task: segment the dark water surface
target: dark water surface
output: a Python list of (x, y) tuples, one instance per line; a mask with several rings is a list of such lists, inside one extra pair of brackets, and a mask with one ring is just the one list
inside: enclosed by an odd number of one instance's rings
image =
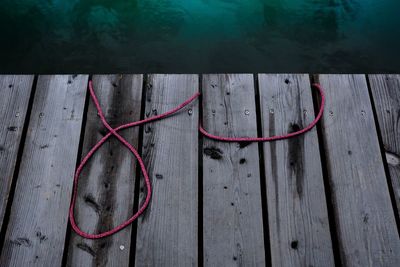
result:
[(251, 72), (336, 72), (367, 73), (400, 72), (400, 1), (396, 0), (2, 0), (0, 10), (0, 73), (114, 73), (118, 72), (141, 73), (161, 72), (168, 73)]

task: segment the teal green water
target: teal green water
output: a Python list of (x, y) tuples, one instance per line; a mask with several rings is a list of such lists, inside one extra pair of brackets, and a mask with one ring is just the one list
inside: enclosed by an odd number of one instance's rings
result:
[(197, 73), (220, 72), (400, 72), (400, 1), (392, 0), (110, 0), (3, 0), (0, 9), (0, 28), (1, 32), (0, 53), (0, 72), (93, 73), (138, 72), (142, 73), (157, 72)]

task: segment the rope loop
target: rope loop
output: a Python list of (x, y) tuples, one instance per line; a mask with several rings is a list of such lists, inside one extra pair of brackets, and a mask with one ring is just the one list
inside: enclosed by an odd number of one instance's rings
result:
[[(138, 121), (125, 124), (115, 128), (111, 127), (106, 120), (98, 100), (94, 91), (92, 81), (89, 81), (89, 89), (91, 97), (95, 105), (101, 120), (103, 124), (109, 131), (98, 143), (93, 146), (77, 168), (74, 178), (73, 193), (69, 213), (70, 222), (73, 230), (79, 235), (85, 238), (92, 239), (97, 239), (109, 236), (121, 230), (133, 222), (138, 217), (142, 214), (148, 205), (151, 198), (151, 186), (148, 174), (142, 158), (134, 147), (120, 135), (119, 136), (118, 131), (131, 127), (138, 126), (147, 123), (165, 118), (177, 112), (189, 104), (198, 97), (200, 93), (195, 94), (187, 100), (175, 108), (162, 114)], [(147, 194), (144, 202), (137, 212), (130, 218), (124, 222), (112, 229), (98, 234), (90, 234), (83, 231), (78, 227), (75, 220), (74, 211), (77, 196), (78, 182), (81, 172), (87, 162), (95, 153), (111, 136), (115, 137), (126, 147), (133, 153), (139, 164), (146, 184)]]

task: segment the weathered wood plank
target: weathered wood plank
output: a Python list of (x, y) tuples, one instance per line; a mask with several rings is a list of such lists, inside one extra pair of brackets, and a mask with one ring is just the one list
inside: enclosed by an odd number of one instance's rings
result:
[(84, 75), (72, 76), (58, 75), (56, 76), (43, 76), (39, 77), (26, 138), (8, 226), (0, 262), (0, 266), (60, 266), (62, 258), (68, 218), (68, 211), (82, 123), (88, 76)]
[[(115, 138), (110, 138), (98, 151), (89, 162), (82, 173), (79, 185), (78, 196), (75, 210), (77, 223), (85, 232), (98, 233), (114, 228), (133, 215), (134, 189), (136, 177), (136, 160), (129, 150)], [(113, 128), (128, 122), (140, 120), (142, 88), (142, 75), (102, 75), (93, 77), (93, 84), (96, 94), (105, 113), (105, 117)], [(94, 240), (85, 239), (72, 232), (68, 252), (68, 266), (129, 266), (131, 235), (131, 226), (128, 227), (110, 237)], [(84, 155), (108, 132), (99, 119), (95, 105), (91, 100), (89, 104), (83, 147)], [(120, 134), (136, 148), (138, 144), (139, 127), (122, 130)]]
[[(197, 266), (198, 217), (198, 102), (196, 101), (189, 110), (183, 111), (169, 118), (144, 126), (143, 157), (148, 170), (153, 189), (153, 195), (150, 203), (144, 214), (140, 217), (138, 222), (136, 252), (136, 266)], [(176, 106), (198, 91), (198, 75), (151, 75), (147, 84), (145, 113), (146, 117), (162, 113)], [(140, 192), (141, 204), (144, 200), (145, 192)], [(140, 187), (144, 187), (143, 181)]]
[[(305, 134), (291, 139), (264, 143), (264, 161), (266, 176), (267, 197), (271, 251), (271, 258), (273, 266), (334, 266), (334, 260), (324, 188), (322, 168), (320, 160), (318, 136), (315, 128)], [(296, 131), (305, 127), (314, 119), (313, 103), (308, 75), (293, 75), (287, 74), (273, 75), (259, 74), (259, 83), (262, 130), (263, 136), (274, 136)]]
[(1, 229), (9, 195), (10, 188), (12, 181), (19, 147), (23, 128), (26, 115), (34, 77), (33, 75), (1, 75), (0, 78), (0, 140), (0, 168), (1, 172), (0, 179), (0, 229)]
[(398, 215), (400, 212), (400, 75), (370, 75), (369, 78), (371, 89), (376, 110), (378, 122), (384, 148), (392, 185), (396, 202)]
[(390, 198), (371, 105), (368, 92), (367, 83), (364, 75), (320, 75), (319, 79), (321, 84), (325, 89), (326, 99), (326, 107), (322, 122), (322, 128), (328, 172), (330, 181), (341, 257), (343, 264), (353, 266), (397, 266), (400, 261), (400, 242), (397, 230), (393, 209)]
[[(260, 161), (257, 143), (228, 143), (218, 142), (205, 138), (203, 142), (203, 220), (204, 242), (204, 263), (208, 266), (230, 266), (234, 265), (255, 266), (265, 265), (265, 256), (263, 232), (262, 210), (260, 182)], [(203, 79), (203, 122), (205, 129), (214, 134), (234, 137), (257, 136), (257, 127), (254, 82), (253, 75), (249, 74), (240, 75), (205, 75)]]

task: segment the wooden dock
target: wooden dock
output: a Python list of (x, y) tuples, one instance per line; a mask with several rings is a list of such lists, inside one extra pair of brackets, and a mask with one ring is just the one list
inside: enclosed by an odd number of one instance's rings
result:
[[(0, 251), (0, 266), (316, 266), (400, 266), (399, 214), (400, 204), (400, 75), (364, 75), (248, 74), (214, 75), (79, 75), (0, 76)], [(102, 125), (87, 90), (89, 78), (93, 80), (96, 93), (110, 125), (115, 126), (162, 113), (178, 105), (200, 89), (203, 97), (172, 117), (142, 126), (121, 131), (122, 135), (139, 150), (148, 169), (153, 188), (153, 197), (145, 213), (134, 223), (111, 237), (97, 240), (84, 239), (74, 233), (67, 220), (75, 169), (80, 160), (107, 131)], [(115, 138), (111, 138), (96, 154), (82, 173), (75, 212), (78, 224), (85, 232), (98, 233), (112, 228), (129, 218), (138, 208), (146, 193), (135, 158)], [(326, 104), (323, 118), (313, 130), (297, 138), (267, 143), (221, 143), (203, 137), (198, 130), (199, 120), (210, 133), (229, 136), (269, 136), (282, 134), (302, 128), (313, 120), (320, 104), (318, 95), (311, 87), (311, 82), (318, 82), (325, 88)]]

